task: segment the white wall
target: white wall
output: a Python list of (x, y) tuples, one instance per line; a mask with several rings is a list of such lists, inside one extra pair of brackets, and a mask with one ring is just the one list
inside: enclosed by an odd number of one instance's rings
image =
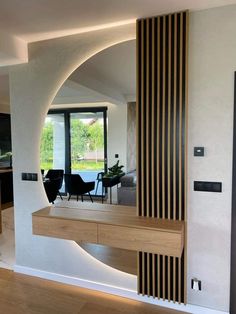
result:
[[(110, 104), (108, 108), (108, 148), (107, 147), (108, 153), (108, 167), (113, 166), (117, 161), (119, 159), (119, 164), (124, 166), (123, 170), (126, 172), (127, 161), (127, 104), (120, 105)], [(112, 187), (112, 202), (115, 203), (117, 202), (117, 186)], [(119, 154), (119, 158), (115, 158), (115, 153)], [(108, 192), (108, 197), (110, 195)]]
[[(190, 14), (189, 90), (189, 149), (188, 154), (189, 158), (188, 205), (188, 302), (227, 311), (229, 307), (230, 271), (231, 199), (232, 161), (233, 102), (234, 84), (234, 72), (236, 68), (236, 6), (231, 6), (196, 12)], [(222, 193), (193, 192), (193, 180), (221, 181), (223, 185)], [(190, 289), (190, 280), (193, 276), (199, 278), (202, 282), (202, 292), (196, 292)], [(193, 156), (193, 146), (205, 146), (206, 156), (202, 158)]]
[(119, 154), (119, 157), (120, 165), (124, 165), (124, 171), (126, 171), (126, 166), (127, 144), (127, 104), (120, 105), (110, 104), (108, 107), (108, 167), (112, 166), (117, 162), (117, 158), (115, 158), (115, 153)]

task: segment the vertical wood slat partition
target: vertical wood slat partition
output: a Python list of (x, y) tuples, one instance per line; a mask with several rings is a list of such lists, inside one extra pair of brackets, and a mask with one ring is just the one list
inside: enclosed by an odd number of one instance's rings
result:
[[(188, 30), (188, 11), (167, 15), (137, 20), (137, 135), (138, 143), (137, 147), (138, 163), (137, 173), (138, 177), (137, 192), (138, 215), (144, 216), (186, 221), (186, 165), (187, 85)], [(185, 249), (181, 258), (138, 252), (138, 293), (159, 298), (186, 303), (185, 263), (186, 251)]]

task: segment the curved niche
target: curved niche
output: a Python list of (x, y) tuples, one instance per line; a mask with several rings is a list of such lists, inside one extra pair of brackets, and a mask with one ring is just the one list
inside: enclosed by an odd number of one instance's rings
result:
[[(83, 164), (84, 152), (78, 150), (83, 148), (83, 144), (76, 143), (75, 137), (72, 144), (71, 134), (76, 130), (68, 130), (72, 120), (68, 120), (68, 116), (79, 117), (83, 117), (88, 120), (97, 119), (98, 115), (96, 116), (89, 113), (96, 113), (96, 108), (106, 108), (107, 135), (105, 147), (106, 151), (103, 157), (104, 162), (108, 161), (108, 167), (116, 162), (115, 154), (119, 154), (119, 159), (125, 167), (125, 171), (133, 170), (129, 168), (135, 165), (129, 163), (131, 159), (127, 160), (127, 149), (133, 152), (135, 152), (135, 143), (127, 148), (127, 102), (135, 102), (136, 87), (136, 80), (135, 65), (136, 61), (135, 40), (131, 40), (108, 48), (89, 59), (76, 70), (72, 74), (63, 85), (54, 99), (46, 120), (41, 142), (41, 154), (40, 159), (42, 168), (46, 174), (48, 169), (52, 168), (57, 169), (63, 169), (65, 173), (70, 172), (69, 166), (72, 166), (71, 172), (83, 174), (85, 170), (79, 168), (77, 163)], [(137, 252), (121, 249), (98, 244), (82, 243), (77, 243), (87, 252), (100, 261), (116, 269), (132, 274), (137, 274)], [(75, 208), (77, 203), (72, 200), (66, 202), (66, 206)], [(116, 186), (112, 193), (114, 204), (116, 201)], [(81, 132), (87, 132), (79, 121), (78, 124)], [(78, 162), (76, 163), (74, 158), (75, 152), (70, 149), (78, 149), (76, 158)], [(93, 197), (95, 202), (101, 202), (101, 197)], [(86, 180), (94, 180), (91, 172)], [(51, 138), (51, 142), (45, 142), (44, 138)], [(98, 167), (95, 171), (99, 172), (105, 170)], [(67, 198), (63, 195), (64, 189), (64, 183), (62, 189), (62, 198)], [(58, 206), (62, 202), (59, 198), (56, 202)], [(44, 156), (47, 152), (48, 160)], [(65, 116), (67, 116), (67, 121), (65, 124)], [(97, 151), (98, 155), (102, 151)], [(132, 159), (136, 160), (132, 154)]]

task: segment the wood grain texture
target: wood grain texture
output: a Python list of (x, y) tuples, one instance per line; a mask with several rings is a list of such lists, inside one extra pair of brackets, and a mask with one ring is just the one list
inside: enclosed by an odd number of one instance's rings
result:
[(98, 260), (106, 264), (107, 265), (124, 272), (132, 274), (137, 275), (137, 253), (134, 251), (123, 249), (116, 248), (104, 245), (87, 243), (77, 243), (87, 252)]
[[(156, 158), (155, 145), (154, 141), (156, 141), (156, 130), (155, 132), (156, 124), (156, 109), (155, 105), (156, 99), (156, 88), (155, 84), (156, 82), (155, 77), (156, 73), (155, 68), (155, 50), (156, 46), (155, 44), (156, 40), (155, 33), (155, 18), (152, 18), (151, 24), (152, 30), (152, 39), (150, 44), (151, 46), (151, 56), (152, 60), (151, 61), (153, 65), (151, 71), (151, 83), (152, 85), (151, 90), (152, 88), (151, 97), (151, 134), (150, 138), (152, 143), (151, 144), (151, 169), (155, 170), (156, 164), (155, 160)], [(151, 208), (151, 212), (150, 216), (155, 218), (156, 214), (155, 212), (156, 202), (156, 197), (152, 197), (151, 200), (152, 203)], [(153, 195), (156, 191), (156, 178), (155, 176), (151, 176), (151, 186), (150, 184), (151, 190), (151, 195)]]
[[(135, 214), (131, 214), (127, 215), (126, 212), (117, 212), (99, 209), (99, 207), (94, 202), (94, 209), (90, 209), (82, 208), (82, 206), (75, 209), (62, 207), (47, 207), (37, 211), (32, 214), (33, 219), (36, 218), (42, 218), (50, 220), (52, 224), (54, 220), (62, 220), (62, 222), (70, 222), (104, 224), (124, 227), (135, 228), (146, 230), (155, 231), (184, 235), (184, 222), (180, 221), (176, 221), (165, 219), (160, 219), (149, 217), (140, 217)], [(116, 205), (109, 205), (112, 207)]]
[(123, 249), (170, 255), (180, 257), (183, 250), (184, 226), (183, 222), (161, 219), (145, 217), (141, 217), (134, 215), (127, 215), (123, 211), (115, 213), (108, 210), (109, 206), (104, 210), (99, 209), (96, 203), (93, 209), (73, 209), (67, 208), (47, 207), (32, 214), (33, 224), (33, 234), (72, 240), (79, 242), (84, 242), (101, 244)]
[(153, 305), (143, 303), (95, 291), (74, 286), (66, 285), (59, 283), (38, 278), (15, 273), (11, 271), (0, 269), (0, 288), (1, 292), (0, 299), (0, 312), (6, 314), (81, 314), (102, 314), (106, 313), (119, 314), (129, 314), (133, 313), (138, 314), (183, 314), (185, 313)]
[(166, 255), (179, 257), (182, 255), (183, 245), (182, 234), (178, 233), (171, 233), (159, 231), (138, 229), (139, 228), (133, 228), (109, 225), (98, 224), (98, 243), (114, 247), (137, 251), (153, 253)]
[(141, 141), (141, 153), (140, 151), (137, 153), (141, 155), (140, 162), (141, 169), (140, 172), (141, 181), (139, 184), (140, 189), (139, 193), (141, 194), (141, 215), (144, 216), (146, 208), (145, 205), (145, 181), (146, 183), (145, 179), (146, 178), (141, 175), (146, 172), (146, 168), (145, 149), (145, 115), (141, 114), (144, 112), (145, 108), (145, 92), (144, 94), (145, 88), (145, 42), (144, 38), (145, 30), (145, 22), (143, 19), (141, 22), (141, 38), (143, 39), (141, 42), (141, 56), (140, 60), (143, 60), (141, 68), (141, 73), (140, 77), (141, 83), (141, 100), (140, 105), (141, 103), (141, 110), (140, 114), (141, 118), (141, 122), (140, 124), (141, 126), (140, 130), (141, 134), (140, 133)]
[[(187, 150), (186, 146), (187, 138), (188, 64), (188, 11), (142, 19), (137, 22), (137, 54), (138, 58), (137, 67), (138, 77), (137, 87), (141, 86), (137, 93), (138, 113), (139, 119), (137, 123), (140, 138), (137, 151), (139, 160), (138, 184), (141, 186), (138, 190), (138, 212), (140, 216), (156, 217), (173, 220), (186, 221), (186, 197)], [(140, 293), (177, 302), (186, 302), (186, 251), (182, 256), (173, 258), (169, 255), (151, 256), (141, 252), (138, 261), (143, 264), (139, 267), (140, 285)]]
[(41, 217), (33, 216), (33, 225), (32, 223), (33, 230), (33, 234), (58, 238), (72, 240), (82, 242), (97, 243), (97, 224), (93, 223), (75, 220), (71, 220), (67, 219), (64, 220), (60, 218), (54, 218), (54, 219), (46, 217)]
[[(139, 64), (141, 56), (140, 45), (141, 42), (136, 42), (136, 95), (137, 93), (136, 102), (136, 125), (140, 125), (141, 123), (141, 119), (140, 112), (141, 114), (140, 105), (140, 92), (141, 94), (140, 77), (141, 77)], [(136, 129), (136, 171), (137, 177), (140, 177), (140, 161), (139, 150), (141, 137), (140, 134), (140, 130), (137, 126)], [(140, 188), (140, 179), (136, 184), (136, 211), (138, 216), (139, 214), (139, 208), (141, 207), (140, 202), (140, 197), (141, 193)], [(140, 24), (136, 23), (136, 38), (139, 38), (141, 33), (140, 28)]]

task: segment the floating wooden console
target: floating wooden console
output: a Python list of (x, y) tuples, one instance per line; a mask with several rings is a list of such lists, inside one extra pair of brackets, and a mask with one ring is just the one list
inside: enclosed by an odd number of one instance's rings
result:
[(33, 220), (33, 234), (38, 235), (53, 237), (71, 240), (78, 242), (84, 242), (100, 244), (118, 248), (160, 254), (170, 256), (181, 257), (184, 244), (184, 222), (171, 220), (137, 216), (133, 207), (109, 205), (91, 204), (83, 203), (77, 208), (53, 207), (47, 207), (32, 214)]

